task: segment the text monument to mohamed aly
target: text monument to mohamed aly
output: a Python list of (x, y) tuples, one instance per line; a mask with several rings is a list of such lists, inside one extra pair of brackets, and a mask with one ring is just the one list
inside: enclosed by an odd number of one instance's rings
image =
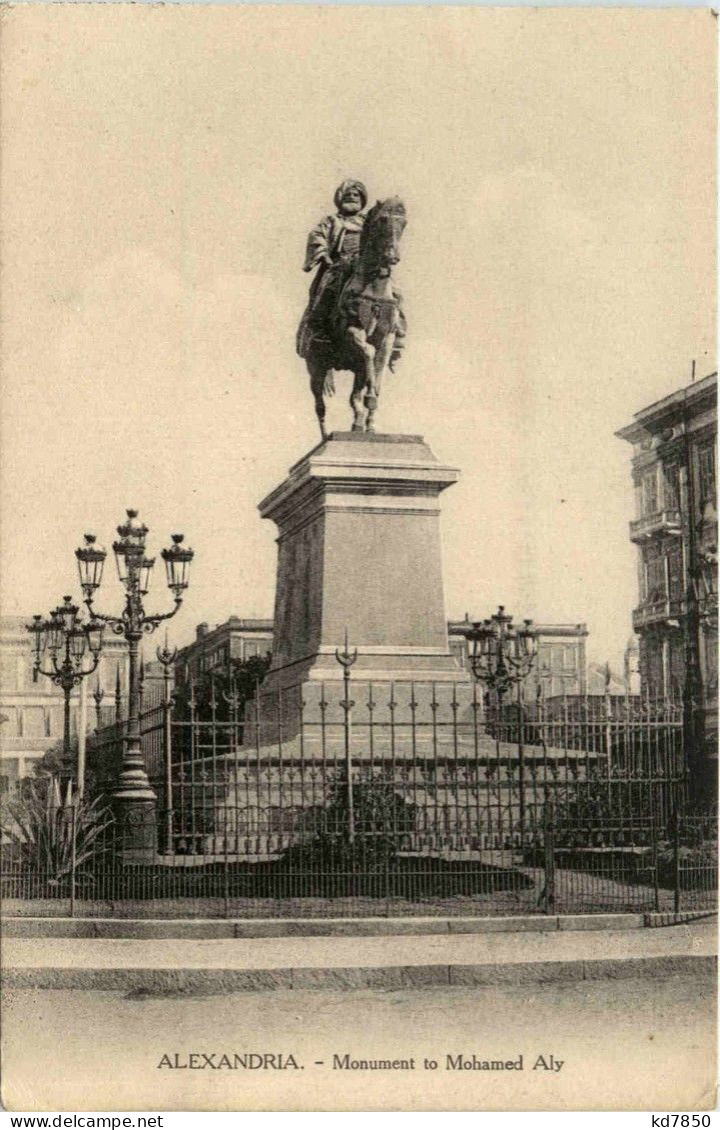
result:
[[(434, 687), (433, 701), (450, 703), (451, 692), (469, 679), (449, 651), (441, 566), (439, 493), (458, 479), (457, 470), (440, 464), (421, 436), (377, 433), (375, 421), (384, 373), (395, 368), (402, 354), (406, 330), (401, 296), (392, 279), (406, 222), (405, 206), (395, 196), (366, 210), (368, 192), (360, 182), (346, 179), (335, 192), (336, 213), (323, 219), (309, 235), (305, 270), (315, 270), (308, 303), (297, 333), (297, 350), (307, 366), (323, 441), (292, 467), (286, 479), (260, 503), (260, 514), (276, 523), (279, 533), (272, 665), (262, 689), (258, 734), (249, 725), (245, 737), (264, 745), (294, 738), (301, 702), (304, 723), (330, 722), (329, 707), (323, 686), (342, 680), (343, 671), (335, 655), (347, 637), (358, 656), (353, 666), (353, 695), (359, 706), (371, 685), (394, 683), (400, 703), (403, 687), (415, 681)], [(324, 398), (334, 392), (334, 372), (351, 371), (352, 431), (326, 434)]]

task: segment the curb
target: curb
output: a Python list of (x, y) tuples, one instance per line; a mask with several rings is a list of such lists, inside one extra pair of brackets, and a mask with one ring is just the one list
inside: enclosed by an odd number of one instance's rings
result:
[(445, 986), (475, 987), (504, 984), (531, 984), (640, 978), (644, 979), (684, 975), (709, 976), (717, 972), (717, 956), (685, 955), (571, 961), (380, 967), (316, 968), (298, 967), (271, 969), (149, 969), (7, 968), (2, 973), (3, 988), (115, 990), (153, 994), (252, 992), (275, 990), (331, 990), (384, 989), (393, 990)]
[(645, 913), (644, 918), (644, 927), (653, 928), (671, 926), (715, 917), (718, 912), (714, 909), (702, 910), (670, 912), (661, 912)]
[[(639, 929), (652, 924), (647, 920), (651, 915), (635, 914), (547, 915), (487, 918), (478, 917), (454, 918), (320, 919), (166, 920), (19, 917), (3, 919), (1, 932), (4, 937), (28, 938), (199, 939), (310, 937), (366, 937), (477, 934), (505, 932), (549, 932), (573, 930), (620, 930)], [(662, 926), (691, 920), (687, 917), (664, 914)]]
[(311, 919), (244, 919), (240, 920), (182, 919), (51, 918), (19, 917), (5, 918), (0, 925), (1, 936), (9, 938), (208, 939), (347, 936), (354, 937), (411, 936), (511, 932), (546, 932), (574, 930), (623, 930), (677, 925), (716, 916), (717, 910), (612, 914), (544, 915), (499, 917)]

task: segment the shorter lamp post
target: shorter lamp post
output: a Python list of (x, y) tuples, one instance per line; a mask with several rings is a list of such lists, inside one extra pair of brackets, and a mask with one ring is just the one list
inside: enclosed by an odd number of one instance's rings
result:
[(521, 627), (514, 626), (512, 618), (501, 605), (491, 618), (474, 624), (467, 637), (472, 644), (470, 662), (474, 677), (495, 693), (498, 705), (498, 721), (501, 721), (501, 708), (504, 697), (513, 687), (517, 687), (518, 715), (518, 776), (519, 820), (521, 840), (524, 834), (526, 819), (525, 806), (524, 755), (523, 733), (524, 729), (524, 712), (523, 683), (531, 671), (536, 655), (537, 633), (532, 627), (532, 621), (525, 619)]
[(194, 555), (193, 550), (183, 546), (183, 534), (172, 534), (172, 546), (160, 552), (166, 567), (167, 583), (174, 596), (174, 608), (165, 614), (146, 614), (142, 600), (148, 593), (154, 559), (146, 556), (146, 537), (149, 529), (137, 519), (137, 511), (129, 508), (126, 521), (117, 527), (118, 539), (113, 544), (119, 578), (125, 590), (125, 607), (119, 616), (106, 615), (93, 610), (94, 595), (101, 583), (106, 551), (96, 544), (96, 536), (86, 533), (83, 546), (75, 551), (86, 605), (93, 615), (110, 626), (114, 633), (124, 637), (128, 646), (129, 681), (127, 726), (122, 763), (117, 785), (112, 795), (124, 834), (129, 858), (138, 863), (155, 856), (157, 836), (155, 804), (156, 796), (147, 776), (141, 746), (140, 721), (139, 643), (145, 633), (152, 633), (161, 622), (174, 616), (179, 610), (188, 581), (189, 567)]
[[(104, 624), (94, 616), (87, 624), (82, 624), (82, 617), (70, 596), (65, 596), (62, 604), (52, 611), (47, 621), (37, 614), (26, 628), (34, 637), (33, 681), (37, 681), (38, 674), (49, 678), (62, 689), (64, 696), (63, 760), (68, 763), (70, 759), (70, 703), (73, 689), (97, 669), (102, 649)], [(83, 773), (78, 765), (77, 784), (78, 795), (83, 795)], [(90, 652), (91, 666), (85, 670), (84, 665), (86, 650)], [(46, 669), (42, 665), (44, 654), (49, 658), (50, 667)]]

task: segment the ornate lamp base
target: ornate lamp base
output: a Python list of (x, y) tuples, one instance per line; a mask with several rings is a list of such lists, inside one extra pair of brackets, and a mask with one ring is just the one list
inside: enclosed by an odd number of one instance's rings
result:
[(118, 838), (117, 853), (124, 863), (146, 864), (155, 862), (157, 854), (157, 828), (156, 797), (143, 771), (144, 787), (142, 782), (121, 780), (112, 800)]

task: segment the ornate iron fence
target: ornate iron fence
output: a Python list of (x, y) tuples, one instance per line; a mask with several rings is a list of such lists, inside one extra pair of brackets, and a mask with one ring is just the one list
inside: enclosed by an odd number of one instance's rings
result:
[(5, 915), (153, 918), (193, 917), (220, 918), (523, 915), (592, 912), (711, 911), (717, 907), (717, 836), (715, 820), (680, 811), (668, 829), (652, 823), (590, 825), (557, 821), (548, 807), (542, 826), (524, 836), (522, 844), (490, 849), (463, 846), (453, 849), (427, 839), (420, 848), (408, 836), (414, 814), (384, 797), (373, 798), (354, 785), (356, 820), (352, 836), (346, 831), (347, 808), (341, 801), (307, 834), (272, 855), (243, 856), (220, 850), (203, 834), (203, 850), (187, 854), (162, 854), (140, 863), (127, 848), (137, 840), (101, 812), (96, 836), (75, 807), (60, 807), (47, 817), (45, 833), (23, 843), (4, 843), (0, 887)]
[[(238, 697), (210, 685), (204, 698), (192, 690), (182, 704), (167, 700), (143, 713), (141, 729), (148, 771), (159, 799), (152, 829), (157, 851), (139, 861), (129, 850), (126, 832), (108, 811), (88, 844), (87, 820), (58, 807), (46, 817), (53, 827), (7, 840), (4, 853), (1, 889), (10, 912), (165, 917), (193, 915), (234, 917), (556, 913), (573, 911), (707, 909), (716, 905), (717, 837), (715, 819), (689, 812), (681, 711), (670, 704), (608, 699), (563, 700), (493, 711), (471, 684), (347, 682), (267, 692), (260, 688), (245, 709)], [(87, 756), (98, 793), (108, 795), (121, 759), (123, 724), (96, 733)], [(62, 856), (52, 843), (69, 837), (75, 848)]]

